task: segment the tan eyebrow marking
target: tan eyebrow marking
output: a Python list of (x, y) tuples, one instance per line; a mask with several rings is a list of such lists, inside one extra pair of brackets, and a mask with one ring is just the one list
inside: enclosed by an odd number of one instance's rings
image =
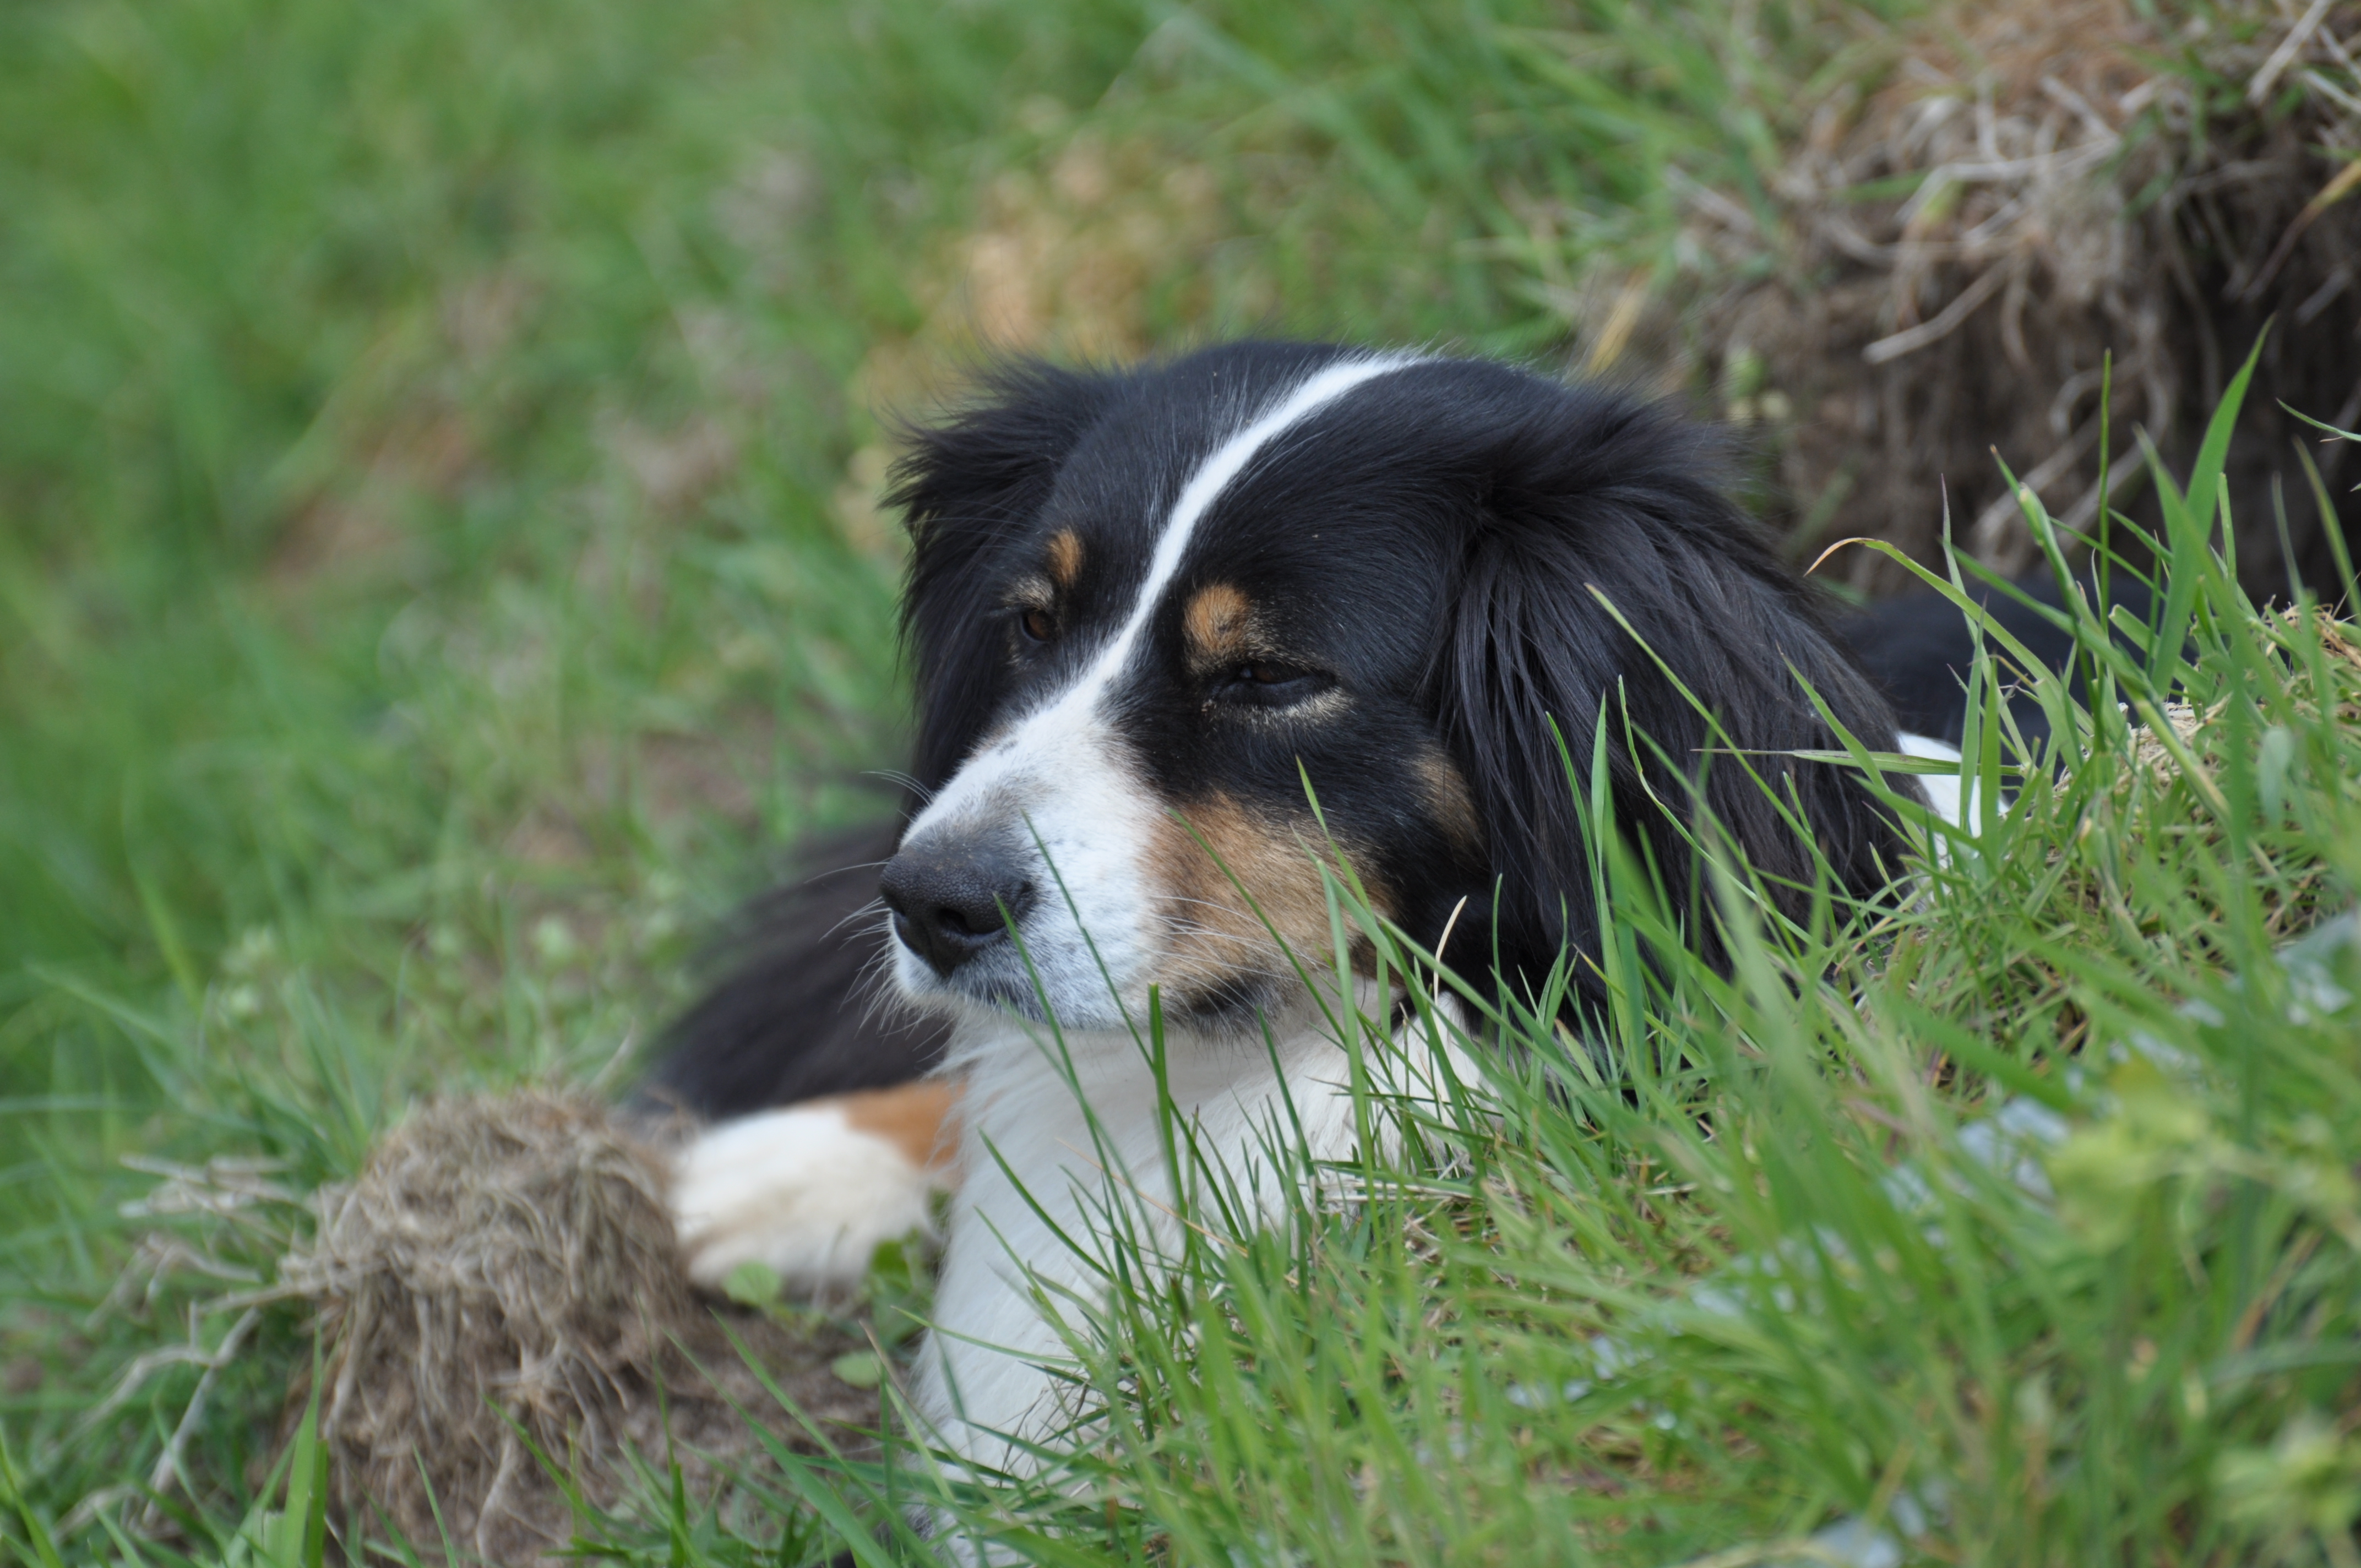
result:
[(1071, 589), (1079, 576), (1083, 558), (1082, 543), (1072, 530), (1061, 530), (1048, 540), (1048, 569), (1052, 581), (1061, 589)]
[(1190, 645), (1191, 663), (1216, 663), (1243, 655), (1252, 626), (1253, 609), (1246, 595), (1233, 585), (1217, 582), (1197, 591), (1184, 610), (1183, 628)]

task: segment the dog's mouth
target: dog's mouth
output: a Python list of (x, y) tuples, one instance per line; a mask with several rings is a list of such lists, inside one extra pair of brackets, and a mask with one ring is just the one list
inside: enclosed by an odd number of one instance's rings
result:
[(1031, 1023), (1087, 1031), (1147, 1031), (1160, 1023), (1202, 1034), (1252, 1033), (1284, 1005), (1288, 993), (1301, 989), (1300, 981), (1264, 972), (1168, 978), (1154, 973), (1126, 986), (1083, 950), (1078, 963), (1054, 962), (1021, 932), (991, 956), (963, 963), (948, 974), (938, 972), (924, 956), (896, 934), (895, 979), (904, 1001), (923, 1011), (948, 1015), (1013, 1015)]
[(912, 1000), (942, 1010), (959, 1011), (972, 1008), (994, 1014), (1012, 1014), (1034, 1023), (1051, 1023), (1055, 1010), (1048, 1003), (1040, 987), (1029, 979), (972, 972), (949, 981), (938, 981), (923, 988)]
[(1008, 1017), (1066, 1030), (1145, 1034), (1161, 1024), (1205, 1036), (1256, 1035), (1305, 989), (1290, 955), (1279, 951), (1229, 954), (1236, 967), (1209, 964), (1203, 952), (1188, 949), (1141, 951), (1134, 942), (1087, 938), (1071, 919), (1045, 918), (1045, 910), (983, 930), (962, 919), (945, 921), (905, 909), (890, 909), (895, 986), (908, 1005), (948, 1017)]

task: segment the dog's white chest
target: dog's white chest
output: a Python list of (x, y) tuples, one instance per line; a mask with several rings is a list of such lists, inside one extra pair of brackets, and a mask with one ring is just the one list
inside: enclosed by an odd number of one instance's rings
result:
[(1080, 1326), (1085, 1308), (1104, 1299), (1097, 1264), (1115, 1244), (1154, 1264), (1173, 1262), (1191, 1182), (1219, 1182), (1265, 1221), (1279, 1219), (1303, 1179), (1303, 1159), (1339, 1159), (1354, 1147), (1356, 1130), (1347, 1053), (1320, 1034), (1299, 1033), (1279, 1044), (1170, 1036), (1166, 1067), (1169, 1111), (1140, 1048), (1127, 1035), (1066, 1036), (1063, 1059), (1016, 1025), (995, 1025), (959, 1041), (953, 1054), (969, 1070), (964, 1182), (955, 1204), (934, 1308), (935, 1331), (921, 1354), (917, 1408), (947, 1447), (996, 1467), (1026, 1467), (1005, 1439), (1065, 1445), (1076, 1411), (1056, 1368), (1071, 1360), (1057, 1319)]

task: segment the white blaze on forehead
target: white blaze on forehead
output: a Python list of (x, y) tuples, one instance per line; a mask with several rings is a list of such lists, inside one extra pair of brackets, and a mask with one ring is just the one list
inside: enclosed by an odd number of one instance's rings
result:
[[(1201, 521), (1228, 487), (1268, 444), (1316, 411), (1367, 380), (1419, 362), (1413, 356), (1355, 356), (1334, 363), (1304, 379), (1249, 423), (1223, 441), (1192, 473), (1169, 513), (1129, 613), (1118, 630), (1072, 683), (1010, 730), (984, 755), (997, 759), (1027, 750), (1043, 737), (1039, 727), (1061, 728), (1087, 717), (1106, 687), (1123, 672), (1148, 622), (1181, 563)], [(938, 798), (938, 806), (969, 795), (981, 756), (961, 769)], [(942, 814), (929, 808), (913, 825), (913, 830)]]
[(1132, 649), (1182, 560), (1200, 521), (1227, 488), (1265, 446), (1323, 406), (1374, 378), (1415, 362), (1406, 356), (1382, 356), (1345, 359), (1312, 375), (1252, 422), (1225, 440), (1201, 465), (1183, 488), (1166, 521), (1131, 611), (1124, 624), (1067, 696), (1092, 695), (1124, 668)]

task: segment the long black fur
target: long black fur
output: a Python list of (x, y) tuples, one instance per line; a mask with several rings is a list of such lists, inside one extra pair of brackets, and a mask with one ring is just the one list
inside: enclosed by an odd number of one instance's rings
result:
[[(1385, 869), (1411, 937), (1472, 970), (1498, 956), (1507, 983), (1530, 986), (1568, 949), (1596, 954), (1600, 940), (1580, 812), (1559, 745), (1585, 770), (1602, 714), (1616, 821), (1642, 840), (1676, 896), (1698, 885), (1684, 833), (1701, 806), (1770, 884), (1809, 883), (1817, 844), (1850, 894), (1874, 897), (1900, 865), (1900, 835), (1850, 771), (1776, 754), (1834, 746), (1806, 684), (1865, 746), (1892, 750), (1897, 731), (1882, 681), (1922, 732), (1957, 733), (1936, 674), (1952, 646), (1913, 647), (1908, 616), (1854, 620), (1850, 655), (1823, 597), (1795, 575), (1728, 498), (1719, 444), (1661, 409), (1599, 388), (1569, 387), (1486, 361), (1455, 361), (1378, 379), (1250, 469), (1226, 522), (1237, 573), (1279, 583), (1330, 570), (1340, 587), (1329, 609), (1365, 638), (1422, 640), (1398, 712), (1371, 706), (1360, 752), (1303, 757), (1329, 807), (1395, 858)], [(940, 423), (911, 429), (894, 489), (913, 537), (902, 624), (920, 707), (914, 773), (922, 793), (947, 781), (1014, 698), (1003, 590), (1013, 562), (1036, 547), (1054, 496), (1157, 494), (1206, 429), (1317, 368), (1340, 351), (1313, 345), (1246, 343), (1127, 372), (1084, 372), (1020, 361), (987, 375), (976, 400)], [(941, 1049), (939, 1034), (873, 1023), (854, 978), (883, 948), (879, 927), (840, 918), (876, 892), (872, 873), (812, 883), (760, 918), (745, 960), (674, 1028), (656, 1089), (708, 1116), (916, 1077)], [(1444, 748), (1473, 797), (1482, 844), (1455, 848), (1415, 817), (1401, 763), (1422, 737)], [(1149, 771), (1181, 800), (1219, 761), (1179, 744)], [(1596, 974), (1576, 964), (1577, 1006), (1597, 1005)], [(1763, 794), (1759, 776), (1803, 818), (1802, 836)], [(1695, 937), (1711, 951), (1713, 921), (1694, 919)]]
[(895, 466), (887, 502), (904, 511), (912, 546), (901, 609), (906, 658), (915, 674), (920, 723), (913, 773), (922, 791), (939, 788), (964, 760), (994, 710), (993, 685), (1005, 662), (992, 601), (993, 579), (980, 567), (1031, 531), (1064, 461), (1113, 400), (1121, 378), (1066, 370), (1036, 361), (1021, 360), (998, 366), (983, 376), (973, 400), (955, 416), (937, 424), (904, 426), (905, 453)]
[[(1496, 433), (1464, 450), (1482, 487), (1450, 597), (1455, 608), (1438, 670), (1435, 709), (1490, 833), (1502, 967), (1529, 979), (1545, 971), (1562, 949), (1597, 953), (1600, 918), (1591, 901), (1579, 808), (1559, 745), (1586, 771), (1602, 710), (1616, 822), (1642, 838), (1675, 895), (1694, 885), (1686, 839), (1700, 800), (1737, 850), (1773, 883), (1810, 883), (1813, 853), (1763, 789), (1794, 804), (1850, 894), (1870, 897), (1890, 882), (1903, 846), (1893, 826), (1850, 772), (1769, 753), (1832, 748), (1837, 742), (1804, 692), (1805, 681), (1864, 745), (1890, 750), (1896, 737), (1883, 703), (1832, 641), (1827, 604), (1781, 560), (1724, 491), (1723, 453), (1708, 434), (1655, 408), (1591, 389), (1566, 389), (1494, 370), (1501, 409), (1481, 411), (1463, 443), (1499, 418)], [(1596, 1003), (1596, 972), (1579, 965), (1576, 988)], [(1711, 948), (1712, 922), (1698, 921), (1695, 932)]]

